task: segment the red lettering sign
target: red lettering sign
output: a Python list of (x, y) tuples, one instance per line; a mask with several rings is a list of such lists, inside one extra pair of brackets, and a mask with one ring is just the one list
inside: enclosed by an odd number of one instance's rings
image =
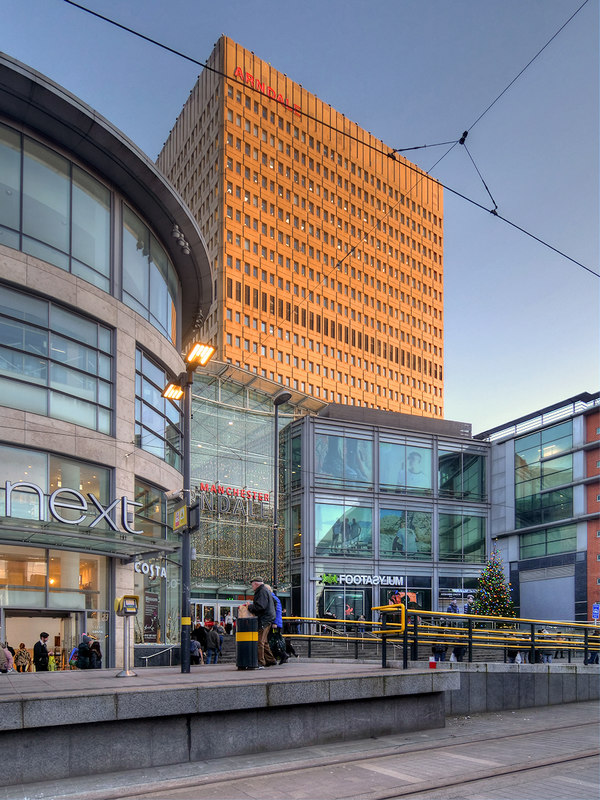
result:
[(299, 105), (290, 103), (282, 94), (278, 94), (272, 87), (266, 85), (250, 73), (243, 70), (240, 66), (236, 66), (233, 74), (234, 78), (238, 78), (246, 84), (266, 95), (270, 98), (280, 103), (290, 110), (296, 115), (301, 116), (301, 109)]

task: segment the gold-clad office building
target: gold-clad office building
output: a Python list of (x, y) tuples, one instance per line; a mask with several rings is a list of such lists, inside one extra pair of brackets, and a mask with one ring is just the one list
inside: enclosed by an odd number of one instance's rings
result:
[(323, 401), (443, 418), (443, 201), (441, 185), (375, 137), (245, 48), (224, 36), (219, 39), (172, 130), (157, 163), (180, 192), (202, 229), (214, 270), (213, 301), (209, 313), (200, 322), (203, 334), (217, 347), (216, 358)]

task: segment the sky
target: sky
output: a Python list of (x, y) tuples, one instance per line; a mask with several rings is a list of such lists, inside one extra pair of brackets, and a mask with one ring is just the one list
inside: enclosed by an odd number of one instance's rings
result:
[[(585, 391), (596, 392), (600, 383), (599, 278), (493, 215), (491, 194), (501, 216), (599, 274), (599, 0), (589, 0), (558, 35), (559, 30), (585, 0), (253, 0), (81, 0), (81, 4), (203, 63), (221, 34), (228, 35), (393, 148), (427, 147), (404, 154), (444, 184), (445, 418), (471, 423), (475, 434)], [(65, 87), (112, 122), (151, 158), (155, 159), (202, 68), (60, 0), (4, 0), (0, 49)], [(457, 140), (467, 130), (466, 147), (428, 146)], [(531, 65), (527, 64), (555, 36)]]

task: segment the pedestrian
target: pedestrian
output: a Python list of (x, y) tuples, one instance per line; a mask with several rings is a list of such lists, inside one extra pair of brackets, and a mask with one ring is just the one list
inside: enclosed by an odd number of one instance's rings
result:
[(12, 651), (11, 653), (12, 648), (9, 648), (8, 644), (6, 641), (2, 646), (6, 659), (6, 672), (14, 672), (14, 659)]
[(460, 613), (458, 606), (455, 600), (453, 598), (448, 606), (446, 613), (449, 613), (456, 614)]
[(272, 596), (275, 607), (275, 619), (268, 637), (269, 645), (272, 654), (276, 660), (279, 660), (279, 664), (285, 664), (288, 660), (288, 655), (286, 651), (285, 641), (282, 635), (283, 625), (283, 611), (281, 603), (277, 595), (267, 583), (265, 586)]
[(3, 648), (0, 646), (0, 673), (7, 673), (8, 669), (8, 660), (5, 653)]
[(213, 626), (206, 631), (206, 664), (217, 664), (219, 651), (219, 637), (217, 632)]
[(365, 617), (362, 613), (358, 618), (358, 632), (362, 634), (366, 633), (365, 632), (365, 625), (366, 619)]
[(207, 635), (207, 629), (199, 622), (197, 622), (194, 629), (191, 634), (191, 638), (197, 641), (199, 645), (201, 652), (206, 652), (207, 640), (206, 633)]
[(95, 669), (101, 669), (102, 665), (102, 654), (100, 645), (99, 641), (95, 640), (90, 644), (90, 668)]
[[(448, 648), (448, 646), (444, 640), (440, 638), (440, 640), (432, 645), (432, 653), (434, 656), (436, 661), (445, 661)], [(445, 636), (446, 631), (444, 631)]]
[(453, 654), (456, 662), (462, 662), (467, 649), (466, 645), (455, 645), (453, 648)]
[(217, 633), (219, 641), (219, 646), (218, 651), (219, 655), (222, 655), (222, 648), (225, 632), (224, 626), (220, 622), (215, 624), (214, 629)]
[(25, 643), (21, 642), (18, 649), (15, 654), (14, 662), (17, 672), (25, 672), (29, 670), (32, 660), (29, 650), (26, 648)]
[(268, 637), (272, 624), (275, 619), (275, 604), (272, 595), (265, 587), (263, 578), (260, 575), (251, 580), (251, 585), (254, 592), (253, 601), (246, 606), (252, 615), (257, 616), (258, 624), (258, 655), (259, 669), (275, 665), (277, 663), (268, 645)]
[[(552, 663), (553, 650), (543, 649), (540, 651), (541, 657), (541, 663)], [(547, 637), (550, 633), (545, 629), (541, 629), (537, 632), (543, 637)]]
[(201, 663), (202, 653), (199, 643), (196, 639), (190, 638), (190, 663), (193, 665), (198, 665)]
[(33, 662), (36, 671), (48, 671), (49, 656), (47, 646), (47, 642), (50, 635), (46, 632), (41, 632), (39, 641), (35, 643), (33, 650)]
[(474, 598), (472, 594), (467, 595), (467, 603), (465, 603), (463, 613), (466, 614), (474, 614)]
[(233, 631), (233, 618), (231, 613), (229, 611), (225, 617), (225, 631), (227, 636), (232, 635)]
[(87, 634), (83, 634), (81, 643), (78, 645), (77, 664), (78, 669), (88, 669), (91, 667), (90, 658), (90, 644), (92, 640)]

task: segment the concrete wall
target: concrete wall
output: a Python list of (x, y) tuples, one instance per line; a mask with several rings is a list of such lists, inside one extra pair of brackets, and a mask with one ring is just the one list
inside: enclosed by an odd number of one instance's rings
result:
[(459, 686), (458, 674), (422, 672), (416, 673), (385, 670), (370, 676), (230, 685), (150, 689), (138, 686), (120, 690), (72, 691), (68, 694), (3, 700), (0, 704), (0, 745), (3, 786), (40, 780), (40, 776), (49, 780), (137, 768), (146, 768), (304, 746), (309, 746), (439, 727), (445, 724), (444, 691)]
[(464, 663), (438, 662), (436, 671), (460, 673), (460, 689), (446, 692), (445, 698), (447, 714), (462, 715), (550, 705), (599, 699), (600, 684), (598, 666), (574, 664), (542, 664)]

